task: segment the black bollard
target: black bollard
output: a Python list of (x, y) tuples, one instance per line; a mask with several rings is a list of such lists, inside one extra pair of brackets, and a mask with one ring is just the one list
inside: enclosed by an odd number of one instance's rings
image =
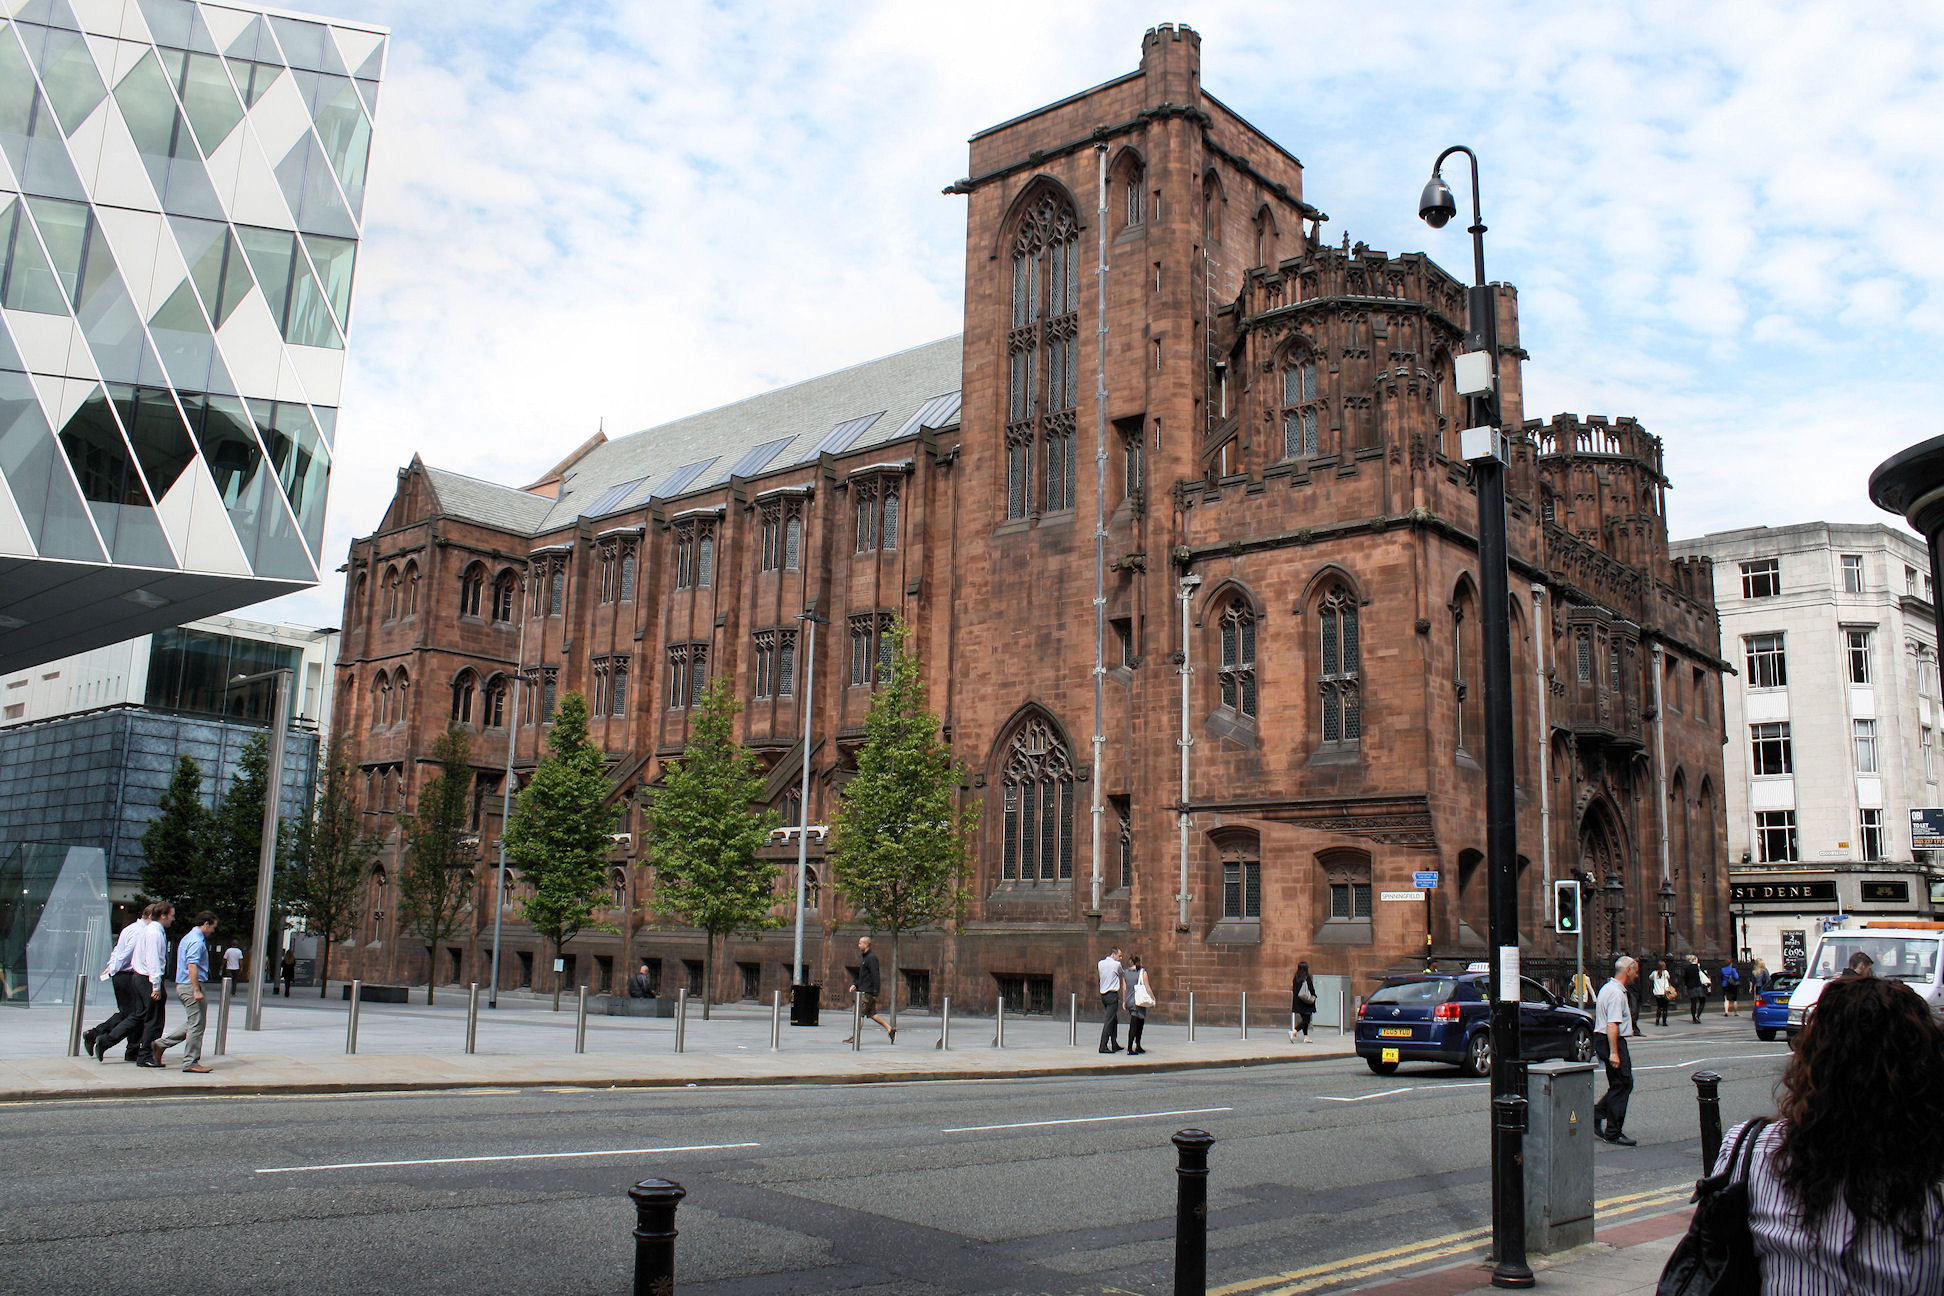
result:
[(1174, 1289), (1175, 1296), (1204, 1296), (1206, 1291), (1207, 1249), (1207, 1188), (1209, 1151), (1215, 1141), (1211, 1135), (1199, 1129), (1178, 1131), (1171, 1139), (1178, 1151), (1177, 1180), (1178, 1191), (1177, 1238)]
[(1705, 1070), (1694, 1073), (1691, 1078), (1697, 1089), (1702, 1147), (1704, 1176), (1711, 1173), (1723, 1139), (1723, 1129), (1720, 1111), (1719, 1087), (1722, 1078), (1719, 1074)]
[(681, 1185), (664, 1179), (644, 1179), (631, 1188), (629, 1194), (636, 1204), (634, 1296), (669, 1296), (673, 1291), (674, 1269), (675, 1211), (687, 1192)]

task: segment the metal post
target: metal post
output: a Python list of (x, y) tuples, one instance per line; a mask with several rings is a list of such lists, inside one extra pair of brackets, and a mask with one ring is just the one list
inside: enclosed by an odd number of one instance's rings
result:
[(1242, 991), (1240, 998), (1239, 1022), (1240, 1026), (1240, 1039), (1245, 1040), (1249, 1039), (1248, 1012), (1248, 995), (1247, 991)]
[(357, 1050), (357, 1033), (362, 984), (361, 979), (353, 979), (349, 989), (349, 1007), (346, 1050), (347, 1054), (355, 1054)]
[(465, 1040), (465, 1054), (475, 1054), (478, 1022), (479, 998), (479, 983), (470, 983)]
[(1177, 1233), (1173, 1292), (1178, 1296), (1204, 1296), (1206, 1284), (1208, 1155), (1215, 1140), (1209, 1133), (1198, 1129), (1185, 1129), (1171, 1136), (1178, 1153), (1177, 1176)]
[(1195, 1039), (1195, 1008), (1194, 991), (1188, 992), (1187, 1011), (1188, 1042), (1193, 1043)]
[(506, 886), (506, 862), (505, 831), (510, 819), (514, 761), (521, 721), (522, 687), (525, 667), (524, 656), (528, 617), (528, 599), (531, 576), (530, 570), (520, 581), (522, 603), (518, 655), (512, 677), (511, 701), (512, 713), (507, 728), (507, 745), (502, 787), (502, 809), (497, 849), (497, 862), (493, 911), (494, 917), (488, 1007), (496, 1010), (499, 985), (503, 902)]
[(674, 1270), (675, 1212), (687, 1192), (680, 1184), (663, 1179), (644, 1179), (628, 1191), (637, 1209), (637, 1225), (633, 1232), (635, 1243), (635, 1266), (633, 1296), (669, 1296), (673, 1292)]
[(75, 980), (68, 1057), (79, 1057), (81, 1053), (87, 986), (87, 973), (77, 973)]
[(1069, 1045), (1077, 1046), (1079, 1038), (1078, 1033), (1077, 995), (1073, 992), (1070, 996), (1070, 1016)]
[(1345, 1034), (1348, 1022), (1348, 999), (1347, 992), (1339, 990), (1339, 1036)]
[(1723, 1139), (1719, 1094), (1721, 1075), (1705, 1070), (1694, 1073), (1691, 1078), (1696, 1085), (1702, 1146), (1703, 1175), (1711, 1173)]
[(280, 802), (286, 743), (291, 717), (291, 671), (287, 668), (231, 681), (233, 685), (274, 674), (278, 683), (269, 746), (262, 834), (260, 842), (256, 896), (252, 930), (252, 953), (260, 962), (250, 980), (245, 1029), (251, 1031), (261, 1030), (263, 971), (270, 965), (268, 952), (270, 905), (279, 833)]
[(817, 625), (828, 623), (828, 619), (818, 616), (813, 604), (796, 618), (808, 623), (803, 683), (805, 696), (802, 726), (803, 760), (799, 786), (800, 816), (796, 879), (793, 964), (793, 985), (805, 984), (804, 967), (805, 920), (804, 905), (807, 882), (807, 847), (810, 810), (811, 748), (815, 683), (814, 664)]
[(951, 1002), (950, 996), (944, 996), (942, 1002), (941, 1037), (940, 1046), (941, 1050), (949, 1050), (950, 1046)]
[(862, 1009), (862, 991), (854, 992), (853, 1005), (853, 1028), (850, 1040), (852, 1051), (856, 1052), (861, 1050), (862, 1029), (863, 1016)]
[(583, 983), (578, 986), (577, 1018), (574, 1050), (576, 1054), (584, 1054), (586, 1050), (587, 1012), (588, 1002), (588, 986)]
[(226, 1052), (227, 1028), (235, 978), (231, 976), (224, 976), (218, 1012), (214, 1056), (224, 1056)]
[(1190, 850), (1191, 816), (1189, 809), (1191, 792), (1190, 771), (1190, 754), (1194, 741), (1191, 731), (1192, 639), (1192, 602), (1194, 591), (1203, 582), (1199, 575), (1185, 574), (1179, 580), (1181, 629), (1180, 702), (1180, 734), (1178, 739), (1180, 771), (1178, 822), (1179, 846), (1177, 909), (1178, 930), (1187, 931), (1190, 925)]
[(777, 1052), (780, 1048), (782, 1010), (782, 991), (773, 991), (773, 999), (770, 1049)]
[(996, 1012), (994, 1047), (1004, 1049), (1005, 998), (1003, 994), (998, 997)]
[(685, 1028), (688, 991), (684, 986), (678, 990), (675, 1023), (675, 1052), (680, 1053), (685, 1052)]

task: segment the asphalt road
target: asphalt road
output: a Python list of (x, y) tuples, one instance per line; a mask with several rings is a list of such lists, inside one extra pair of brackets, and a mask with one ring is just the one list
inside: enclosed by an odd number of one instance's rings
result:
[[(1443, 1068), (1409, 1066), (1380, 1078), (1352, 1059), (1301, 1065), (1119, 1077), (857, 1086), (604, 1091), (513, 1090), (356, 1098), (200, 1099), (17, 1104), (6, 1109), (0, 1151), (0, 1291), (27, 1293), (532, 1293), (618, 1293), (631, 1289), (633, 1212), (625, 1188), (646, 1175), (676, 1179), (690, 1190), (679, 1215), (678, 1288), (682, 1293), (1149, 1293), (1169, 1290), (1173, 1250), (1175, 1129), (1199, 1125), (1213, 1135), (1209, 1283), (1251, 1292), (1328, 1290), (1364, 1273), (1360, 1258), (1412, 1244), (1420, 1261), (1466, 1254), (1489, 1223), (1487, 1090)], [(1698, 1173), (1696, 1106), (1688, 1074), (1702, 1065), (1722, 1073), (1725, 1119), (1768, 1110), (1787, 1049), (1758, 1043), (1746, 1028), (1639, 1040), (1631, 1149), (1597, 1146), (1597, 1198), (1653, 1206)]]

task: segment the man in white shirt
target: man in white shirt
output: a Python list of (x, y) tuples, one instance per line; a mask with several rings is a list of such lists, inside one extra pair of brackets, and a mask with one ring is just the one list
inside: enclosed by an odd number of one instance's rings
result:
[(157, 901), (148, 908), (145, 922), (133, 940), (130, 952), (132, 979), (131, 993), (138, 1009), (96, 1040), (97, 1057), (104, 1060), (109, 1049), (116, 1043), (126, 1039), (138, 1065), (158, 1065), (153, 1061), (151, 1045), (162, 1034), (165, 1024), (165, 1007), (162, 999), (163, 967), (167, 949), (166, 928), (173, 918), (173, 904)]
[(140, 1010), (135, 1000), (133, 988), (132, 949), (143, 927), (148, 921), (147, 910), (122, 929), (100, 979), (109, 982), (116, 1001), (116, 1011), (102, 1023), (83, 1034), (85, 1050), (89, 1056), (94, 1056), (100, 1038), (112, 1032), (121, 1021)]
[(1594, 1011), (1595, 1042), (1604, 1063), (1608, 1089), (1594, 1107), (1595, 1134), (1604, 1140), (1622, 1146), (1636, 1146), (1636, 1141), (1624, 1134), (1623, 1129), (1633, 1082), (1631, 1060), (1627, 1040), (1631, 1012), (1628, 989), (1638, 979), (1638, 963), (1634, 958), (1622, 956), (1616, 962), (1614, 976), (1600, 989)]
[(232, 942), (224, 952), (223, 958), (227, 976), (233, 980), (239, 978), (243, 957), (243, 953), (240, 948)]
[(1118, 1039), (1118, 1028), (1124, 973), (1121, 948), (1116, 946), (1097, 965), (1099, 990), (1103, 1011), (1103, 1021), (1100, 1039), (1099, 1053), (1106, 1054), (1122, 1051)]

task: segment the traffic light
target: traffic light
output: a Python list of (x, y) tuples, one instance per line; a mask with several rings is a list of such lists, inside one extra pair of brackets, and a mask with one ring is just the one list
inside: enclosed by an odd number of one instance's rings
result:
[(1579, 883), (1575, 880), (1555, 880), (1554, 887), (1555, 931), (1565, 934), (1576, 934), (1582, 931), (1581, 893)]

